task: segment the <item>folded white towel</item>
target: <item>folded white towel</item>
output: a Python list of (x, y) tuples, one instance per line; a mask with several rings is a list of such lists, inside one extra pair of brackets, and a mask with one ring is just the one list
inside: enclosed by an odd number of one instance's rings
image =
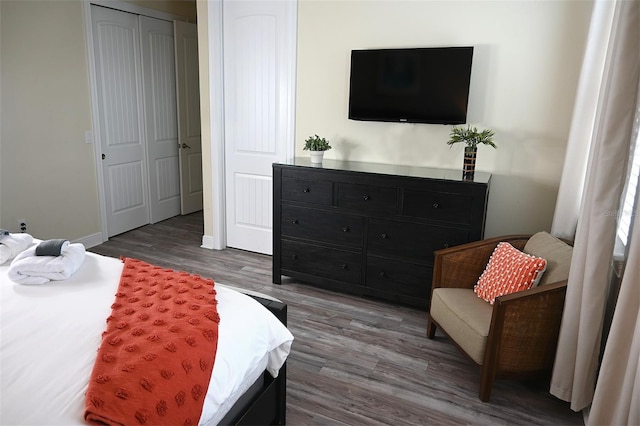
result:
[(21, 253), (12, 261), (8, 271), (8, 275), (10, 279), (20, 284), (33, 285), (44, 284), (52, 280), (64, 280), (68, 278), (79, 269), (85, 259), (86, 254), (84, 245), (80, 243), (67, 244), (62, 250), (60, 256), (35, 256), (36, 246), (32, 247)]
[(29, 234), (25, 233), (12, 233), (7, 235), (0, 235), (0, 265), (14, 258), (29, 247), (33, 241), (33, 237)]

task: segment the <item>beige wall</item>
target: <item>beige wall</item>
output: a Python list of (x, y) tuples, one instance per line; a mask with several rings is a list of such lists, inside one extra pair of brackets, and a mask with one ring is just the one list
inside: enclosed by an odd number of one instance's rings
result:
[(577, 83), (592, 6), (592, 2), (563, 0), (537, 1), (505, 0), (497, 1), (399, 1), (327, 1), (301, 0), (299, 4), (296, 118), (296, 155), (309, 155), (302, 150), (304, 138), (315, 133), (329, 138), (334, 148), (326, 154), (327, 158), (461, 169), (463, 146), (446, 146), (451, 126), (351, 121), (347, 118), (350, 50), (356, 48), (415, 47), (475, 45), (468, 119), (469, 124), (495, 129), (498, 150), (483, 146), (479, 149), (477, 169), (493, 173), (487, 221), (486, 236), (527, 232), (550, 228), (561, 173)]
[(2, 167), (2, 100), (2, 77), (1, 79), (2, 71), (2, 8), (0, 4), (0, 226), (1, 228), (3, 223), (2, 216), (2, 175), (1, 171)]
[(186, 18), (192, 23), (196, 23), (197, 19), (196, 4), (195, 0), (123, 0), (126, 2), (147, 8), (161, 11)]
[[(17, 219), (27, 219), (29, 232), (40, 238), (53, 238), (84, 239), (100, 233), (100, 217), (93, 145), (85, 143), (85, 131), (92, 129), (91, 108), (83, 4), (83, 0), (0, 0), (1, 85), (0, 160), (0, 227), (17, 232)], [(195, 0), (165, 1), (137, 0), (129, 3), (186, 17), (195, 22)]]
[(208, 5), (207, 0), (197, 0), (198, 28), (199, 81), (200, 85), (201, 130), (203, 168), (203, 201), (204, 221), (204, 235), (211, 237), (213, 234), (213, 203), (212, 199), (213, 185), (213, 177), (211, 159), (211, 129), (210, 122), (211, 106), (211, 101), (209, 97), (210, 90), (209, 79), (209, 50)]
[(1, 227), (14, 231), (18, 230), (17, 219), (26, 218), (29, 232), (41, 238), (59, 237), (75, 239), (99, 232), (99, 214), (93, 146), (84, 142), (84, 133), (92, 128), (82, 3), (77, 1), (4, 1), (0, 2), (1, 14), (1, 110), (1, 145), (2, 154), (0, 166), (1, 182)]
[[(481, 149), (478, 168), (495, 173), (490, 200), (487, 234), (523, 232), (549, 228), (559, 181), (578, 73), (592, 4), (586, 1), (404, 1), (323, 1), (301, 0), (299, 5), (296, 151), (301, 154), (302, 139), (316, 132), (331, 139), (335, 147), (327, 156), (358, 160), (459, 168), (462, 161), (462, 149), (446, 147), (447, 126), (355, 122), (346, 119), (349, 52), (352, 48), (473, 44), (476, 48), (470, 106), (470, 123), (495, 128), (499, 150)], [(100, 232), (98, 200), (93, 146), (84, 143), (84, 132), (92, 128), (82, 2), (78, 0), (19, 1), (1, 0), (0, 5), (1, 88), (0, 159), (0, 227), (17, 230), (17, 219), (26, 218), (31, 232), (42, 238), (64, 237), (77, 240)], [(203, 127), (205, 166), (205, 210), (212, 212), (210, 149)], [(206, 26), (200, 25), (199, 40), (206, 43)], [(203, 106), (203, 126), (207, 126), (209, 116)], [(206, 10), (206, 2), (200, 0), (197, 8)], [(152, 2), (143, 2), (144, 7), (153, 7)]]

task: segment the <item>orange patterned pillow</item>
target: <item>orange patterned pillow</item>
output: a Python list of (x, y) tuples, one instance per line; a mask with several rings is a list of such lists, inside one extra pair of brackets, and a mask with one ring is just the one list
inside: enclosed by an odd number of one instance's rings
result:
[(532, 288), (536, 286), (546, 269), (547, 263), (545, 259), (533, 256), (522, 252), (506, 242), (500, 242), (494, 250), (485, 269), (474, 288), (475, 293), (480, 297), (493, 305), (496, 297)]

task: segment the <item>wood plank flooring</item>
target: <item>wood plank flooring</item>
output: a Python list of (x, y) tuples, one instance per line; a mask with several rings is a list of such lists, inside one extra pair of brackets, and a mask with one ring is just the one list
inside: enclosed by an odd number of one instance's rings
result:
[(107, 242), (89, 250), (104, 255), (134, 257), (155, 264), (212, 278), (218, 282), (269, 294), (288, 303), (288, 323), (295, 339), (288, 362), (287, 422), (291, 425), (424, 425), (473, 424), (484, 425), (583, 424), (582, 415), (571, 411), (568, 405), (548, 394), (548, 384), (501, 380), (495, 383), (490, 403), (483, 403), (478, 399), (479, 371), (449, 340), (439, 333), (434, 340), (427, 340), (425, 333), (427, 318), (426, 312), (406, 307), (321, 290), (285, 277), (281, 286), (272, 284), (271, 257), (235, 249), (213, 250), (200, 248), (203, 232), (203, 218), (201, 212), (170, 219), (154, 225), (148, 225), (112, 238)]

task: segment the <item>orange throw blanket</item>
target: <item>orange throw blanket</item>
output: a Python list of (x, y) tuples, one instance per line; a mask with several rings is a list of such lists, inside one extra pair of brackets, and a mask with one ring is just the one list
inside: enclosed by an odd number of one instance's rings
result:
[(86, 394), (84, 419), (91, 424), (125, 425), (198, 425), (211, 375), (217, 348), (219, 320), (214, 282), (197, 276), (165, 269), (134, 259), (126, 258), (118, 289), (102, 340)]

